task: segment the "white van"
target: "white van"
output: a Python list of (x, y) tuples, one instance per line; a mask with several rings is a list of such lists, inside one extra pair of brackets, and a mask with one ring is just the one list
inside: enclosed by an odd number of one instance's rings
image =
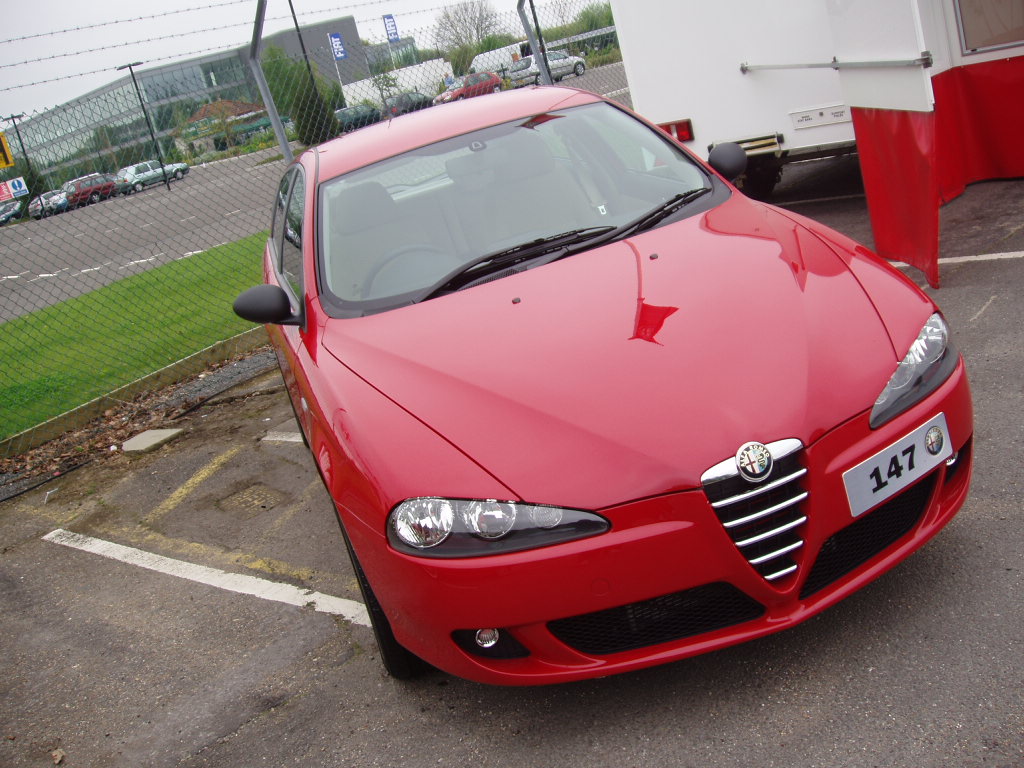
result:
[(508, 77), (509, 71), (513, 62), (519, 58), (520, 48), (520, 42), (478, 54), (473, 59), (470, 66), (470, 72), (493, 72), (504, 78)]

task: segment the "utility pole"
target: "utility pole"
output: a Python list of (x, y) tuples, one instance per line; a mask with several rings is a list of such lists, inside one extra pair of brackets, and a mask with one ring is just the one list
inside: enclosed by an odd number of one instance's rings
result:
[(144, 63), (139, 61), (116, 67), (116, 71), (121, 71), (125, 69), (129, 70), (139, 103), (145, 118), (151, 138), (156, 149), (158, 160), (160, 163), (164, 182), (168, 190), (170, 190), (170, 186), (162, 153), (156, 137), (154, 128), (148, 112), (146, 108), (140, 88), (134, 72), (134, 67), (140, 66)]

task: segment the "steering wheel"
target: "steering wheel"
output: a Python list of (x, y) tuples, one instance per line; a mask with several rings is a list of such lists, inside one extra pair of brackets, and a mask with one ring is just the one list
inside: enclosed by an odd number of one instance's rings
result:
[[(364, 296), (373, 296), (377, 294), (372, 290), (376, 280), (385, 269), (400, 259), (414, 254), (420, 257), (427, 256), (439, 256), (446, 260), (454, 261), (453, 254), (431, 244), (425, 243), (415, 243), (400, 247), (387, 254), (370, 270), (364, 281)], [(425, 260), (421, 258), (410, 263), (410, 268), (426, 262), (429, 269), (426, 274), (415, 271), (405, 271), (398, 273), (400, 277), (405, 277), (404, 286), (400, 286), (398, 292), (409, 290), (429, 284), (430, 279), (446, 273), (448, 269), (437, 269), (438, 260), (432, 258)], [(423, 280), (418, 279), (418, 275), (423, 275)]]

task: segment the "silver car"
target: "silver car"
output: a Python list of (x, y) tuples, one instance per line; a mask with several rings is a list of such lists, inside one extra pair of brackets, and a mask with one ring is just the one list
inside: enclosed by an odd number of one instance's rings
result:
[(164, 182), (164, 171), (168, 180), (181, 180), (190, 170), (188, 165), (184, 163), (165, 163), (162, 170), (160, 161), (154, 160), (140, 163), (120, 169), (116, 175), (117, 193), (127, 195), (133, 192), (140, 192), (147, 186)]
[[(562, 51), (549, 51), (546, 57), (553, 82), (557, 82), (569, 75), (581, 76), (587, 67), (583, 58), (570, 55)], [(540, 84), (540, 74), (534, 56), (526, 56), (513, 63), (509, 72), (509, 77), (514, 87), (530, 84)]]

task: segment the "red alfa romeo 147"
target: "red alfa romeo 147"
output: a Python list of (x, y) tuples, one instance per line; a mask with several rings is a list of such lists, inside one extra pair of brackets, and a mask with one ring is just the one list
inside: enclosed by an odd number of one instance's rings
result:
[(399, 679), (416, 673), (424, 661), (454, 675), (495, 684), (540, 684), (606, 675), (677, 660), (786, 629), (837, 603), (910, 555), (947, 524), (966, 499), (971, 474), (973, 418), (967, 374), (938, 307), (910, 281), (856, 242), (817, 223), (743, 196), (729, 182), (743, 171), (744, 155), (736, 145), (717, 146), (706, 165), (661, 131), (615, 103), (578, 90), (540, 87), (485, 96), (392, 119), (306, 151), (289, 167), (278, 188), (261, 284), (236, 299), (237, 313), (268, 328), (298, 420), (334, 504), (387, 671)]

